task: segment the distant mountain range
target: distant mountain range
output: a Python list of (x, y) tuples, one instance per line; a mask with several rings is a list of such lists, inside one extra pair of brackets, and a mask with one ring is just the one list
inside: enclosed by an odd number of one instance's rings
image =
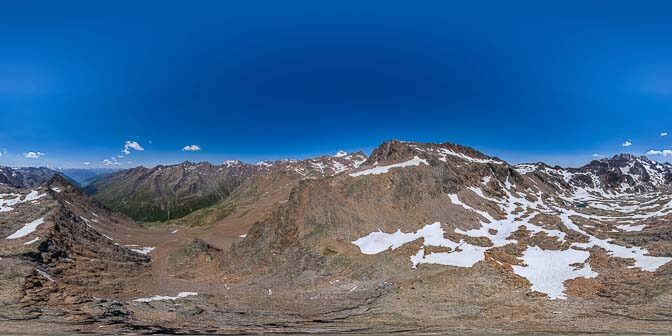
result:
[(114, 210), (119, 211), (139, 221), (163, 221), (180, 218), (195, 211), (226, 200), (233, 191), (253, 176), (273, 174), (286, 174), (296, 180), (329, 176), (357, 167), (367, 159), (363, 153), (348, 154), (340, 151), (337, 155), (304, 160), (261, 161), (256, 164), (249, 164), (239, 161), (227, 161), (219, 165), (215, 165), (206, 162), (200, 163), (185, 162), (180, 164), (147, 168), (141, 167), (98, 176), (90, 180), (85, 189), (95, 198)]

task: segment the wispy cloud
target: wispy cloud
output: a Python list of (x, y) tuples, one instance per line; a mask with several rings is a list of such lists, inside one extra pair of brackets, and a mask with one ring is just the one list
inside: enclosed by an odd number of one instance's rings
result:
[(33, 159), (37, 159), (45, 155), (47, 155), (43, 153), (38, 151), (36, 152), (32, 151), (28, 151), (30, 152), (24, 153), (24, 157)]
[(126, 155), (130, 155), (131, 154), (131, 150), (139, 151), (143, 151), (144, 149), (138, 142), (134, 141), (126, 141), (124, 147), (125, 148), (121, 151)]
[(648, 156), (661, 156), (661, 155), (665, 157), (672, 157), (672, 150), (667, 149), (665, 150), (650, 150), (645, 154)]
[(3, 149), (0, 149), (0, 156), (4, 155), (8, 153), (6, 149), (5, 148), (1, 148)]
[(663, 132), (661, 133), (660, 134), (661, 137), (665, 137), (669, 134), (667, 132)]
[(625, 141), (622, 145), (622, 147), (627, 147), (632, 146), (632, 144), (631, 140), (629, 140)]
[(605, 156), (605, 155), (594, 153), (596, 154), (592, 154), (592, 157), (597, 158), (604, 158)]
[(91, 165), (91, 162), (83, 162), (82, 164), (87, 166)]
[(108, 166), (113, 165), (119, 165), (121, 164), (116, 157), (110, 157), (109, 159), (105, 159), (102, 161), (104, 165)]
[(200, 151), (201, 149), (201, 147), (197, 145), (188, 145), (184, 147), (183, 146), (182, 151)]

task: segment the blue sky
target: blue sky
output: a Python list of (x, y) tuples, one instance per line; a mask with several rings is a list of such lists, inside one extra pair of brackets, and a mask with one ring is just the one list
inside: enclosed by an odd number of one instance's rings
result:
[[(562, 6), (521, 2), (505, 6), (486, 2), (470, 2), (470, 7), (453, 2), (337, 1), (224, 1), (180, 3), (160, 2), (19, 2), (0, 5), (0, 165), (41, 165), (67, 167), (102, 166), (114, 156), (121, 167), (191, 161), (237, 159), (248, 161), (329, 154), (341, 149), (370, 151), (386, 139), (462, 143), (512, 162), (539, 161), (575, 166), (591, 160), (593, 154), (610, 155), (621, 152), (643, 154), (650, 150), (672, 149), (672, 139), (660, 134), (672, 129), (672, 8), (663, 2), (637, 6), (616, 2), (563, 2)], [(143, 150), (129, 149), (129, 156), (122, 152), (127, 141), (136, 142)], [(186, 145), (198, 145), (201, 151), (182, 151)]]

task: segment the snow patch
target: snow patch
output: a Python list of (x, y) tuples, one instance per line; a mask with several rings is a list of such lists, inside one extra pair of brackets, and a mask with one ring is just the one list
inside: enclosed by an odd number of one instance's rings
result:
[[(141, 247), (143, 248), (136, 249), (132, 249), (130, 250), (141, 254), (145, 254), (145, 255), (150, 253), (151, 252), (156, 248), (154, 247)], [(129, 246), (131, 245), (126, 245)]]
[(400, 168), (412, 166), (418, 166), (422, 163), (423, 164), (428, 165), (427, 161), (416, 156), (413, 159), (400, 163), (384, 166), (380, 166), (357, 172), (349, 174), (350, 176), (354, 177), (368, 175), (375, 175), (387, 173), (390, 169), (395, 168)]
[(34, 243), (40, 240), (40, 237), (37, 237), (29, 241), (24, 243), (23, 245), (29, 245)]
[(580, 251), (572, 249), (564, 250), (544, 250), (536, 246), (531, 246), (526, 249), (523, 255), (522, 259), (526, 266), (512, 265), (514, 273), (523, 277), (530, 281), (532, 290), (547, 294), (551, 300), (562, 299), (566, 299), (564, 281), (581, 277), (586, 278), (595, 278), (598, 274), (591, 269), (590, 265), (585, 264), (581, 267), (574, 267), (573, 264), (585, 263), (591, 254), (586, 251)]
[(643, 230), (646, 226), (646, 224), (641, 224), (643, 225), (617, 225), (616, 228), (618, 228), (620, 230), (627, 232), (639, 232)]
[(40, 218), (26, 224), (20, 229), (6, 238), (6, 239), (10, 240), (13, 239), (17, 239), (25, 236), (28, 235), (36, 230), (38, 226), (44, 223), (44, 218)]
[(174, 296), (167, 296), (155, 295), (151, 297), (135, 299), (132, 301), (137, 302), (142, 302), (163, 301), (174, 301), (178, 299), (183, 298), (190, 296), (195, 296), (199, 294), (196, 292), (181, 292)]

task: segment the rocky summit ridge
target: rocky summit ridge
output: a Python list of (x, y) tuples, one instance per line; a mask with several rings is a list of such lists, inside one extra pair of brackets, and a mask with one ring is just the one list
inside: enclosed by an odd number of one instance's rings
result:
[(142, 331), (175, 333), (290, 332), (492, 332), (639, 332), (669, 334), (672, 330), (672, 194), (670, 190), (670, 165), (626, 154), (594, 161), (580, 168), (552, 167), (542, 163), (514, 165), (465, 146), (448, 143), (439, 144), (387, 141), (368, 156), (342, 154), (310, 160), (265, 162), (254, 165), (231, 161), (219, 165), (186, 163), (175, 166), (119, 172), (111, 185), (130, 183), (113, 201), (122, 203), (149, 180), (165, 194), (179, 195), (177, 205), (206, 190), (223, 190), (207, 181), (235, 181), (219, 200), (173, 221), (143, 226), (87, 195), (66, 180), (57, 177), (35, 188), (4, 187), (0, 192), (0, 269), (2, 276), (0, 329), (9, 331), (47, 325), (54, 330), (96, 332)]

